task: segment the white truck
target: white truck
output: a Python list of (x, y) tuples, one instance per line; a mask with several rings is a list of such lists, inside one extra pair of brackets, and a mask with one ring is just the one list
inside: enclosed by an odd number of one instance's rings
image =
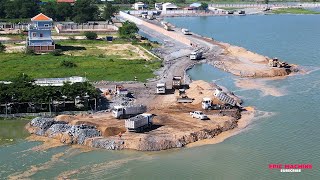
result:
[(146, 112), (147, 108), (146, 106), (142, 105), (137, 105), (133, 106), (114, 106), (112, 110), (112, 114), (115, 118), (120, 119), (128, 117), (130, 117)]
[(153, 115), (152, 114), (148, 114), (144, 113), (145, 114), (141, 114), (126, 120), (125, 121), (125, 127), (128, 131), (135, 132), (141, 132), (145, 129), (147, 128), (151, 128), (152, 124)]
[(200, 60), (202, 57), (202, 52), (200, 51), (195, 51), (191, 52), (190, 56), (190, 60)]
[(166, 83), (157, 83), (156, 88), (156, 93), (159, 94), (165, 94), (166, 92)]
[(181, 30), (184, 35), (190, 35), (191, 34), (189, 30), (184, 28)]
[(211, 98), (209, 98), (205, 97), (204, 99), (203, 97), (202, 104), (202, 109), (206, 110), (211, 109), (212, 105), (212, 101)]
[(192, 111), (194, 112), (190, 112), (190, 114), (192, 117), (193, 118), (197, 118), (201, 120), (205, 120), (208, 119), (207, 115), (206, 115), (201, 111)]

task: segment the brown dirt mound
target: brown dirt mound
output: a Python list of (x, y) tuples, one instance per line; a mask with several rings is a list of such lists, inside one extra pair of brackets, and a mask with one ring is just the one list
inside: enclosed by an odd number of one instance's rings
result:
[(105, 137), (112, 136), (114, 136), (120, 134), (120, 132), (123, 133), (127, 132), (126, 131), (126, 129), (124, 128), (112, 127), (109, 127), (105, 128), (101, 128), (102, 135)]

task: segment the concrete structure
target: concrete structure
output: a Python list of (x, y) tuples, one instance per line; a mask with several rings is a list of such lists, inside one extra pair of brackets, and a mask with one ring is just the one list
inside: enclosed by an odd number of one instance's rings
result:
[(190, 8), (194, 10), (196, 10), (200, 8), (201, 7), (201, 3), (193, 3), (189, 5)]
[(71, 76), (73, 77), (61, 78), (50, 78), (36, 79), (34, 83), (35, 84), (41, 86), (63, 86), (63, 84), (68, 82), (72, 84), (75, 83), (79, 82), (82, 83), (87, 81), (87, 79), (83, 77), (75, 76)]
[(142, 10), (147, 9), (147, 4), (146, 4), (142, 2), (137, 2), (133, 4), (133, 9), (138, 10)]
[(164, 3), (162, 6), (162, 10), (165, 11), (175, 10), (179, 9), (175, 4), (169, 3)]
[(155, 9), (158, 10), (162, 10), (163, 6), (163, 3), (155, 3)]
[(51, 36), (51, 32), (53, 21), (52, 19), (41, 13), (31, 19), (31, 22), (28, 26), (28, 36), (26, 45), (27, 47), (32, 49), (36, 52), (49, 52), (54, 50), (55, 49), (55, 45), (53, 40)]

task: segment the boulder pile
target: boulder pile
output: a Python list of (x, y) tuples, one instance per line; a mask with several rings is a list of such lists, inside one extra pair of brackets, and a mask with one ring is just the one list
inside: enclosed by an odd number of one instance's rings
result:
[(69, 136), (71, 140), (70, 143), (73, 144), (84, 144), (85, 140), (89, 138), (97, 137), (101, 136), (101, 132), (94, 126), (84, 125), (85, 124), (77, 125), (70, 125), (63, 121), (57, 121), (53, 118), (48, 118), (36, 117), (38, 118), (34, 118), (30, 123), (30, 126), (34, 127), (36, 129), (35, 134), (38, 135), (43, 136), (54, 137), (58, 135), (65, 135)]

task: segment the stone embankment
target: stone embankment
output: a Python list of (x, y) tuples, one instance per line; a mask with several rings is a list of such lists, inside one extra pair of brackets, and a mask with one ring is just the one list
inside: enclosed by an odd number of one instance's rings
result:
[(77, 125), (71, 125), (64, 121), (58, 120), (51, 118), (42, 118), (38, 117), (32, 120), (28, 126), (27, 124), (27, 129), (30, 133), (51, 138), (58, 139), (62, 143), (71, 145), (72, 144), (77, 144), (84, 145), (95, 148), (99, 148), (111, 150), (133, 149), (143, 151), (156, 151), (174, 148), (179, 148), (183, 147), (188, 144), (201, 140), (214, 138), (221, 133), (235, 128), (238, 126), (237, 121), (241, 117), (240, 113), (233, 113), (234, 118), (227, 121), (221, 126), (219, 125), (214, 128), (205, 128), (205, 127), (201, 130), (178, 136), (172, 133), (170, 136), (158, 136), (152, 135), (147, 137), (143, 139), (122, 139), (116, 136), (104, 137), (103, 135), (97, 127), (83, 124)]

